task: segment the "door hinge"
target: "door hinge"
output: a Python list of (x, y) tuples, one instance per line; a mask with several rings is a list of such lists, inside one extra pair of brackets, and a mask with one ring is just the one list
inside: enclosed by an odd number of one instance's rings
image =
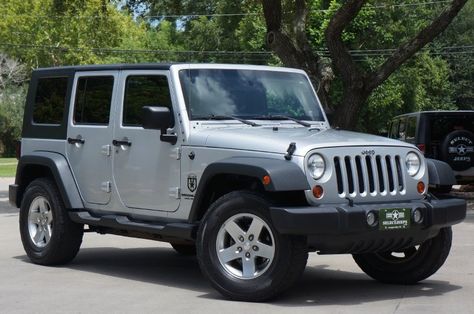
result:
[(173, 198), (180, 199), (181, 197), (181, 195), (180, 190), (182, 190), (178, 187), (174, 187), (169, 189), (169, 196), (171, 197), (175, 197)]
[(170, 157), (176, 159), (176, 160), (180, 160), (181, 156), (181, 148), (179, 147), (172, 149), (172, 154), (171, 152)]
[(106, 181), (101, 183), (101, 190), (107, 193), (110, 193), (111, 191), (111, 183), (110, 181)]
[(101, 148), (101, 153), (106, 156), (110, 156), (111, 154), (111, 145), (103, 145)]

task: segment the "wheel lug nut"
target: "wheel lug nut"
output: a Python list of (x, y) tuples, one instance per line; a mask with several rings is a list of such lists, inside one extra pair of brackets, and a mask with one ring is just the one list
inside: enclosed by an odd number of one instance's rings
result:
[(258, 246), (253, 246), (253, 250), (256, 251), (260, 250), (259, 249)]
[(254, 237), (253, 235), (250, 235), (249, 238), (250, 241), (253, 241)]
[(237, 248), (238, 252), (242, 252), (242, 247), (239, 247)]
[(250, 253), (248, 252), (245, 254), (246, 258), (250, 258)]
[(239, 236), (239, 241), (243, 242), (244, 241), (244, 237), (243, 236)]

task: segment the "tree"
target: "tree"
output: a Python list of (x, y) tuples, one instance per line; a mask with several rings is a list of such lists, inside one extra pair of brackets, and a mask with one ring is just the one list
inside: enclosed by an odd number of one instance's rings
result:
[[(446, 29), (468, 0), (453, 0), (450, 6), (441, 13), (428, 25), (422, 28), (416, 35), (399, 46), (380, 66), (368, 70), (361, 67), (356, 64), (345, 43), (344, 33), (354, 21), (367, 1), (363, 0), (348, 0), (340, 6), (331, 18), (327, 26), (325, 33), (326, 44), (334, 67), (342, 83), (342, 96), (340, 102), (334, 105), (335, 111), (333, 124), (346, 128), (353, 129), (356, 125), (358, 116), (364, 104), (375, 89), (388, 79), (391, 74)], [(313, 51), (307, 35), (307, 21), (309, 10), (305, 0), (294, 0), (293, 18), (283, 17), (283, 9), (282, 0), (262, 0), (267, 29), (266, 41), (268, 45), (279, 57), (285, 65), (306, 69), (316, 86), (327, 86), (328, 78), (323, 59)], [(319, 88), (318, 92), (326, 106), (331, 106), (327, 92), (328, 88)], [(322, 1), (327, 10), (331, 4), (331, 1)]]
[(126, 62), (139, 62), (141, 56), (124, 52), (120, 53), (106, 50), (137, 49), (143, 48), (146, 41), (146, 28), (144, 23), (136, 23), (130, 15), (120, 12), (117, 7), (104, 0), (40, 0), (18, 1), (8, 0), (2, 2), (0, 25), (0, 49), (23, 62), (30, 68), (65, 65), (106, 63), (119, 61)]
[(26, 94), (26, 88), (23, 83), (25, 82), (27, 72), (24, 65), (17, 60), (10, 58), (3, 54), (0, 54), (0, 153), (6, 156), (12, 156), (15, 152), (15, 143), (20, 137), (22, 120), (23, 116), (24, 102)]

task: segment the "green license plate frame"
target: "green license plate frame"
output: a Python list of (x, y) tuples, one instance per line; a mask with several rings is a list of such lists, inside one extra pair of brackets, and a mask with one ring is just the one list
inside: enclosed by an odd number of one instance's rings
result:
[(397, 230), (406, 229), (410, 228), (411, 222), (411, 208), (381, 208), (379, 211), (379, 230)]

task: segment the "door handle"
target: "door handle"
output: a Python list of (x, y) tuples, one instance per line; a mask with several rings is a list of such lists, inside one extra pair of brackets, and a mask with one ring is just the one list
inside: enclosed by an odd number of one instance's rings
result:
[(112, 142), (113, 145), (116, 146), (129, 146), (129, 147), (133, 144), (130, 141), (126, 140), (115, 140), (115, 138)]
[(81, 138), (72, 138), (68, 137), (67, 140), (68, 143), (71, 144), (84, 144), (85, 142), (85, 140)]

